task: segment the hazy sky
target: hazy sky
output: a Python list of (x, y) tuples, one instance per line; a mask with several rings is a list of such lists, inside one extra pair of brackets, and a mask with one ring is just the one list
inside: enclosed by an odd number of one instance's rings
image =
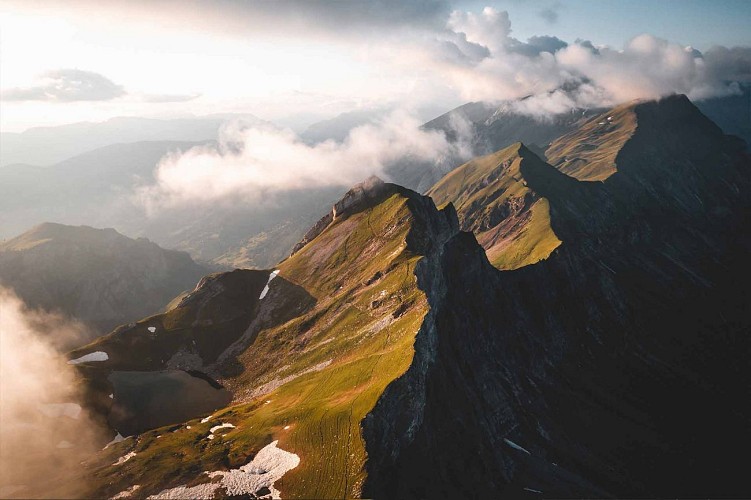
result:
[[(293, 0), (222, 0), (38, 1), (0, 1), (0, 86), (3, 90), (0, 129), (17, 132), (32, 126), (103, 120), (117, 115), (170, 116), (224, 112), (251, 113), (268, 120), (282, 120), (293, 115), (330, 116), (353, 109), (394, 106), (445, 110), (469, 100), (514, 98), (530, 94), (544, 95), (566, 83), (580, 85), (574, 104), (602, 104), (635, 97), (651, 97), (675, 91), (698, 97), (732, 92), (722, 82), (751, 78), (751, 3), (747, 1), (548, 0), (462, 1), (404, 0), (345, 1)], [(543, 110), (571, 103), (561, 98), (539, 104)]]

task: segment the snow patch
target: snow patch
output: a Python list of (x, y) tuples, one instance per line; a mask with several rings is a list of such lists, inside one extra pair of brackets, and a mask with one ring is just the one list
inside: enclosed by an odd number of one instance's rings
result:
[(50, 404), (41, 404), (37, 405), (37, 410), (45, 415), (45, 416), (54, 418), (64, 416), (73, 419), (78, 419), (82, 410), (81, 406), (74, 403), (52, 403)]
[(508, 439), (504, 438), (504, 442), (511, 447), (515, 449), (523, 452), (529, 455), (531, 455), (531, 453), (527, 450), (519, 445)]
[(200, 420), (201, 423), (205, 423), (209, 421), (212, 417), (212, 415), (210, 415)]
[(116, 436), (102, 449), (105, 449), (109, 447), (109, 446), (120, 442), (124, 440), (125, 438), (118, 432)]
[(235, 428), (234, 424), (228, 423), (222, 423), (222, 424), (215, 426), (210, 429), (210, 433), (214, 433), (218, 430), (224, 428)]
[(275, 271), (271, 272), (269, 276), (266, 284), (259, 297), (259, 300), (263, 299), (269, 291), (269, 286), (272, 280), (278, 275), (280, 271), (278, 270), (273, 270)]
[(111, 399), (114, 399), (114, 394), (109, 394), (109, 396), (107, 396)]
[(301, 459), (295, 454), (288, 452), (277, 447), (278, 441), (274, 441), (258, 452), (251, 462), (239, 468), (226, 471), (216, 471), (207, 474), (212, 478), (221, 478), (220, 482), (207, 483), (191, 487), (180, 486), (162, 491), (148, 498), (153, 499), (179, 499), (184, 498), (211, 499), (219, 488), (225, 488), (228, 496), (254, 495), (263, 488), (269, 488), (272, 498), (280, 498), (280, 492), (273, 487), (274, 483), (278, 480), (288, 471), (298, 466)]
[(112, 500), (116, 500), (123, 499), (131, 497), (133, 493), (140, 488), (140, 485), (136, 484), (129, 488), (119, 493), (112, 497)]
[(110, 358), (107, 353), (102, 351), (97, 351), (85, 355), (76, 359), (68, 361), (68, 364), (74, 365), (82, 363), (91, 362), (99, 362), (106, 361)]
[(121, 457), (112, 465), (116, 466), (121, 465), (123, 464), (135, 456), (136, 456), (136, 452), (129, 452), (129, 453)]
[(524, 490), (534, 493), (540, 494), (544, 493), (542, 491), (526, 487), (525, 486)]
[(156, 332), (156, 328), (152, 326), (151, 326), (147, 328), (149, 332), (154, 333)]

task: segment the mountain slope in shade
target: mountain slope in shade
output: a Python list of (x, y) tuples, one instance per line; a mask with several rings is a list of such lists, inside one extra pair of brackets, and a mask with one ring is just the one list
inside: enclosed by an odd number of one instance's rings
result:
[[(434, 324), (416, 342), (416, 351), (426, 359), (389, 387), (363, 425), (369, 460), (364, 495), (379, 497), (428, 497), (530, 495), (530, 489), (552, 497), (744, 496), (747, 489), (738, 455), (751, 443), (748, 413), (737, 404), (751, 395), (747, 306), (749, 289), (751, 160), (738, 143), (725, 135), (682, 95), (632, 106), (637, 128), (619, 151), (618, 172), (597, 183), (571, 180), (569, 189), (555, 192), (543, 177), (528, 176), (529, 186), (550, 200), (551, 224), (564, 243), (548, 259), (512, 272), (495, 271), (472, 236), (464, 234), (448, 242), (428, 293)], [(558, 178), (551, 166), (545, 177)]]
[(517, 108), (523, 105), (524, 99), (515, 101), (503, 102), (497, 105), (481, 102), (466, 103), (426, 123), (425, 128), (443, 130), (451, 140), (459, 139), (456, 123), (466, 122), (472, 125), (471, 141), (475, 152), (479, 154), (487, 154), (507, 147), (519, 141), (531, 146), (544, 147), (561, 135), (575, 129), (584, 121), (603, 110), (574, 109), (561, 113), (539, 116), (521, 113)]
[(720, 127), (726, 134), (738, 136), (745, 141), (747, 145), (751, 145), (751, 83), (747, 82), (737, 82), (738, 86), (738, 94), (708, 99), (696, 102), (696, 106), (709, 118)]
[(111, 229), (96, 229), (85, 226), (77, 227), (45, 223), (13, 239), (0, 243), (0, 283), (13, 289), (29, 306), (60, 311), (85, 323), (97, 331), (104, 331), (159, 310), (178, 294), (193, 287), (207, 269), (198, 265), (185, 253), (165, 250), (145, 239), (132, 240)]
[(433, 198), (439, 207), (451, 202), (456, 208), (462, 230), (474, 233), (486, 252), (491, 263), (500, 269), (515, 269), (538, 261), (549, 256), (561, 243), (551, 226), (548, 200), (531, 189), (525, 175), (530, 170), (545, 168), (540, 160), (521, 143), (517, 143), (493, 154), (474, 159), (449, 173), (426, 193)]
[[(439, 211), (431, 200), (401, 187), (372, 181), (351, 191), (310, 233), (298, 250), (273, 271), (237, 271), (212, 277), (165, 314), (151, 317), (70, 354), (73, 358), (104, 351), (109, 359), (78, 364), (101, 408), (121, 404), (117, 386), (109, 404), (110, 375), (136, 367), (129, 353), (151, 358), (151, 371), (187, 369), (209, 375), (233, 393), (232, 404), (206, 416), (143, 432), (105, 450), (81, 469), (95, 497), (110, 496), (139, 484), (139, 496), (208, 484), (208, 472), (236, 470), (272, 443), (300, 459), (274, 486), (286, 497), (462, 498), (467, 497), (744, 497), (748, 489), (742, 455), (751, 444), (748, 414), (741, 402), (751, 397), (747, 308), (751, 290), (751, 160), (738, 141), (726, 136), (683, 96), (630, 105), (637, 126), (618, 150), (616, 172), (597, 182), (578, 180), (537, 159), (519, 145), (503, 154), (517, 162), (527, 189), (548, 201), (550, 226), (561, 243), (547, 258), (514, 270), (495, 269), (472, 233), (462, 232), (452, 204)], [(209, 353), (198, 341), (199, 334), (229, 346)], [(476, 198), (492, 205), (491, 196)]]

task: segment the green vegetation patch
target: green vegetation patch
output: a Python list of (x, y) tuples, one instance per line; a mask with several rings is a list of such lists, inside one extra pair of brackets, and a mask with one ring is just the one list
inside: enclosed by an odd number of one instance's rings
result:
[(491, 263), (499, 269), (510, 270), (532, 264), (549, 256), (561, 243), (551, 226), (549, 204), (547, 200), (533, 191), (522, 173), (522, 162), (541, 162), (519, 142), (495, 153), (474, 159), (448, 174), (427, 193), (442, 207), (450, 202), (454, 204), (463, 230), (472, 231), (485, 250)]

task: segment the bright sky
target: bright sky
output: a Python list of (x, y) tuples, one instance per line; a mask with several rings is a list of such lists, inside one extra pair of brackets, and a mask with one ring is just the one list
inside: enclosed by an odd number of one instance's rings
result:
[[(620, 50), (635, 36), (645, 33), (676, 43), (675, 47), (690, 45), (704, 52), (714, 45), (751, 47), (751, 1), (570, 1), (470, 0), (451, 2), (424, 0), (323, 1), (319, 0), (216, 0), (139, 0), (123, 1), (0, 1), (0, 86), (3, 90), (0, 130), (20, 131), (33, 126), (104, 120), (121, 115), (163, 117), (224, 112), (252, 113), (267, 120), (282, 120), (292, 115), (332, 116), (344, 111), (390, 105), (447, 109), (471, 99), (505, 98), (551, 90), (575, 73), (603, 82), (601, 91), (619, 97), (624, 94), (587, 54), (557, 52), (557, 56), (513, 44), (533, 36), (552, 35), (572, 44), (577, 38)], [(686, 69), (680, 50), (662, 47), (650, 37), (635, 50), (680, 72), (680, 76), (648, 75), (641, 88), (644, 92), (695, 91), (715, 86), (715, 79), (695, 78), (696, 68)], [(750, 49), (722, 57), (723, 67), (749, 74)]]

